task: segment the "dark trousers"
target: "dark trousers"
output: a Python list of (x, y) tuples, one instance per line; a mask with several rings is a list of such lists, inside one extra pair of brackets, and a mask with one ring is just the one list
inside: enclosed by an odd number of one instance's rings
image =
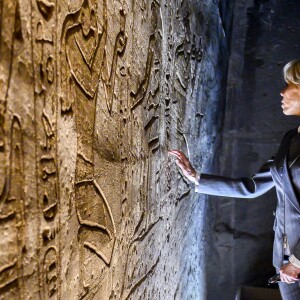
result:
[(279, 287), (282, 299), (283, 300), (300, 300), (300, 284), (298, 280), (297, 282), (290, 284), (288, 284), (283, 282), (279, 282)]

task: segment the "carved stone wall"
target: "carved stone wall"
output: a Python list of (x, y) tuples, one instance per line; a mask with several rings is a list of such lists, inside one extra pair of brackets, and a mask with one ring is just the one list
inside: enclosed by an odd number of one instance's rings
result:
[(0, 299), (206, 299), (204, 249), (206, 238), (202, 223), (206, 215), (204, 202), (194, 196), (193, 187), (179, 174), (174, 161), (166, 154), (170, 148), (180, 148), (188, 153), (198, 167), (203, 164), (209, 167), (221, 118), (223, 73), (226, 68), (226, 29), (229, 21), (223, 19), (226, 7), (213, 1), (153, 0), (149, 1), (69, 0), (0, 0), (0, 249)]

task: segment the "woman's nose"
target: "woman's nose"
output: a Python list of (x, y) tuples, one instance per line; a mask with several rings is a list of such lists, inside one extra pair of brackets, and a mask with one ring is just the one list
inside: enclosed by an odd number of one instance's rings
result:
[(280, 94), (283, 98), (285, 92), (287, 88), (287, 87), (288, 86), (284, 87), (280, 93)]

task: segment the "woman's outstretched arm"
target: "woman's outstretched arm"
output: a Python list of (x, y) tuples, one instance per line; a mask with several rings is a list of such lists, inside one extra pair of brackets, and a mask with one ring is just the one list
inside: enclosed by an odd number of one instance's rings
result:
[(240, 198), (254, 198), (260, 196), (275, 186), (270, 171), (270, 167), (273, 162), (273, 157), (265, 163), (263, 165), (256, 174), (251, 177), (233, 178), (207, 174), (198, 175), (197, 173), (184, 153), (178, 150), (172, 150), (168, 153), (177, 157), (176, 163), (188, 179), (196, 184), (195, 188), (196, 192), (210, 195)]

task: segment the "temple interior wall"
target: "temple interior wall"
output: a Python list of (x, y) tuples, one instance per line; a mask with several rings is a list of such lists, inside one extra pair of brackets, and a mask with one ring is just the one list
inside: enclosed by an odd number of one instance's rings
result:
[(173, 159), (166, 152), (175, 148), (184, 150), (199, 168), (211, 166), (223, 117), (225, 76), (227, 65), (231, 9), (229, 1), (185, 1), (154, 0), (148, 1), (68, 0), (1, 0), (0, 5), (0, 231), (0, 299), (206, 299), (205, 250), (208, 239), (203, 225), (207, 217), (206, 202), (194, 192), (194, 188), (178, 171)]

